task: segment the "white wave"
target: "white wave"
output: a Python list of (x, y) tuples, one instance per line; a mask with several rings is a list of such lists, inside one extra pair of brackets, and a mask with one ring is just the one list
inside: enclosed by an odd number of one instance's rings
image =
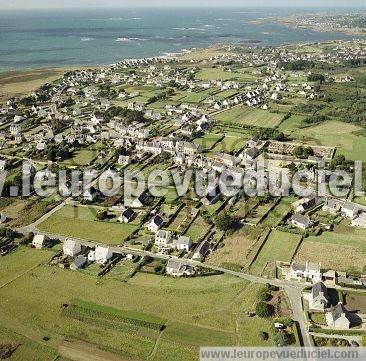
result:
[(91, 38), (85, 37), (86, 38), (81, 38), (80, 41), (84, 42), (93, 41), (94, 39), (95, 38)]
[(134, 42), (147, 41), (147, 39), (141, 38), (136, 38), (130, 37), (132, 38), (121, 37), (123, 38), (118, 38), (117, 37), (116, 42)]

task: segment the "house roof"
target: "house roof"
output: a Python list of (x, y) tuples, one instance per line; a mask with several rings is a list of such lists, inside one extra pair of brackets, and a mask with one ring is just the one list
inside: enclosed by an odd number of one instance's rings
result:
[(348, 210), (352, 211), (357, 210), (357, 206), (356, 204), (352, 202), (346, 201), (343, 206), (342, 209), (344, 210)]
[(305, 265), (294, 263), (291, 264), (291, 269), (294, 271), (300, 271), (304, 272), (306, 269), (306, 265)]
[(177, 244), (185, 245), (189, 245), (191, 242), (191, 238), (188, 236), (180, 236), (177, 241)]
[(169, 231), (163, 230), (159, 230), (157, 234), (156, 233), (156, 237), (164, 238), (168, 238), (171, 234), (171, 232)]
[(76, 268), (80, 268), (84, 266), (86, 264), (87, 260), (87, 258), (81, 255), (79, 256), (74, 260), (73, 264)]
[(349, 313), (346, 309), (343, 304), (340, 303), (334, 307), (331, 312), (332, 317), (334, 321), (335, 321), (344, 316), (350, 321), (350, 318)]
[(292, 216), (292, 220), (298, 223), (305, 225), (307, 228), (310, 225), (311, 221), (309, 217), (308, 216), (297, 213)]
[(314, 284), (312, 288), (312, 294), (313, 298), (317, 297), (320, 293), (324, 293), (323, 294), (327, 299), (328, 297), (328, 292), (327, 288), (324, 284), (323, 282), (319, 282), (315, 284)]
[(105, 259), (108, 257), (110, 250), (108, 247), (97, 246), (95, 250), (95, 257), (98, 259), (102, 258)]
[(134, 214), (133, 210), (129, 208), (125, 210), (122, 214), (122, 216), (128, 219), (128, 220), (132, 219), (132, 218)]
[(157, 215), (153, 217), (151, 221), (153, 223), (157, 226), (162, 226), (164, 222), (161, 216), (159, 215)]

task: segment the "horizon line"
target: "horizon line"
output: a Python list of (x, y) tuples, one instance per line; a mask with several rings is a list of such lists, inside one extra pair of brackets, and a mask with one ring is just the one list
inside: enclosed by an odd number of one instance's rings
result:
[(178, 8), (255, 8), (259, 9), (264, 8), (270, 8), (274, 9), (279, 8), (299, 9), (303, 8), (312, 9), (332, 9), (336, 8), (341, 9), (362, 9), (366, 8), (366, 4), (364, 5), (315, 5), (317, 6), (309, 5), (252, 5), (248, 4), (238, 5), (214, 5), (216, 4), (208, 5), (182, 5), (140, 5), (132, 6), (128, 5), (114, 6), (76, 6), (34, 7), (16, 7), (8, 6), (4, 7), (0, 6), (0, 10), (53, 10), (68, 9), (72, 10), (81, 9), (85, 10), (86, 9), (146, 9), (157, 8), (161, 9)]

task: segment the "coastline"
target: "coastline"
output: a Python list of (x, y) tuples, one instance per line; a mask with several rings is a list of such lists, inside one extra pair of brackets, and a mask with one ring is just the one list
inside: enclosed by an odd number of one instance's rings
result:
[[(265, 24), (272, 23), (283, 25), (291, 29), (296, 29), (309, 30), (320, 33), (338, 33), (351, 36), (353, 35), (362, 36), (366, 36), (366, 29), (356, 28), (351, 29), (347, 28), (339, 27), (330, 27), (332, 26), (324, 27), (320, 27), (316, 25), (307, 24), (307, 25), (298, 23), (298, 17), (287, 17), (281, 18), (275, 17), (269, 17), (267, 18), (254, 20), (249, 23), (256, 25), (261, 25)], [(313, 15), (319, 15), (318, 13)]]

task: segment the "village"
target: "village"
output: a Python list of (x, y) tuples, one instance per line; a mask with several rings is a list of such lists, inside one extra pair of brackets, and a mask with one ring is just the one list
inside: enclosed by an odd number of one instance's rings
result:
[[(323, 165), (326, 180), (330, 180), (337, 170), (352, 171), (356, 160), (365, 161), (365, 81), (366, 41), (356, 40), (274, 47), (219, 45), (206, 49), (193, 49), (181, 55), (128, 60), (104, 67), (67, 72), (64, 76), (22, 97), (10, 99), (0, 107), (0, 171), (6, 174), (0, 206), (0, 253), (4, 262), (3, 292), (25, 272), (32, 281), (51, 279), (52, 287), (46, 286), (57, 318), (55, 331), (45, 326), (45, 315), (35, 316), (45, 334), (70, 335), (123, 354), (140, 337), (145, 340), (138, 357), (162, 359), (158, 351), (161, 334), (165, 348), (175, 341), (184, 349), (193, 343), (164, 338), (175, 325), (173, 315), (180, 312), (177, 299), (188, 293), (190, 317), (182, 319), (178, 329), (183, 333), (187, 323), (198, 336), (210, 330), (220, 339), (219, 327), (228, 327), (226, 343), (275, 345), (336, 346), (364, 346), (366, 331), (366, 198), (355, 194), (351, 186), (342, 196), (334, 196), (328, 186), (323, 196), (317, 194), (319, 164)], [(147, 177), (153, 172), (176, 171), (181, 174), (190, 169), (217, 173), (216, 186), (204, 196), (199, 196), (191, 183), (185, 196), (178, 195), (172, 178), (168, 179), (165, 196), (153, 197), (146, 188), (129, 202), (125, 201), (123, 187), (111, 197), (105, 197), (99, 188), (100, 180), (92, 171), (117, 173), (126, 183), (125, 172), (140, 172)], [(269, 194), (249, 196), (241, 191), (231, 198), (222, 194), (218, 185), (219, 174), (229, 171), (241, 178), (248, 170), (256, 171), (261, 167), (293, 178), (296, 171), (306, 171), (313, 194), (299, 198), (291, 188), (287, 196)], [(125, 312), (117, 324), (133, 323), (138, 336), (125, 344), (99, 344), (90, 315), (95, 311), (108, 333), (118, 332), (108, 323), (119, 302), (125, 303)], [(204, 317), (209, 307), (195, 306), (195, 296), (201, 302), (199, 291), (220, 295), (220, 287), (241, 302), (232, 311), (238, 325), (234, 331), (215, 314)], [(58, 180), (67, 192), (73, 169), (90, 174), (90, 187), (77, 196), (59, 194), (61, 187), (42, 197), (33, 187), (39, 182)], [(161, 314), (142, 299), (143, 288), (153, 300), (167, 296), (174, 304)], [(83, 291), (77, 292), (79, 281), (102, 293), (104, 285), (111, 296), (110, 304)], [(27, 195), (20, 193), (24, 174), (34, 182)], [(59, 281), (66, 290), (68, 281), (74, 289), (51, 296)], [(254, 293), (245, 300), (242, 287), (253, 287)], [(79, 328), (84, 323), (90, 326), (90, 334), (83, 336)], [(252, 326), (256, 331), (255, 340), (246, 342)], [(130, 314), (137, 298), (139, 303), (135, 315)], [(120, 297), (117, 288), (122, 287), (128, 296)], [(55, 308), (62, 299), (62, 313)], [(59, 178), (61, 169), (66, 175), (62, 182)], [(72, 326), (66, 326), (65, 319), (73, 321)], [(101, 309), (107, 304), (115, 309)]]

